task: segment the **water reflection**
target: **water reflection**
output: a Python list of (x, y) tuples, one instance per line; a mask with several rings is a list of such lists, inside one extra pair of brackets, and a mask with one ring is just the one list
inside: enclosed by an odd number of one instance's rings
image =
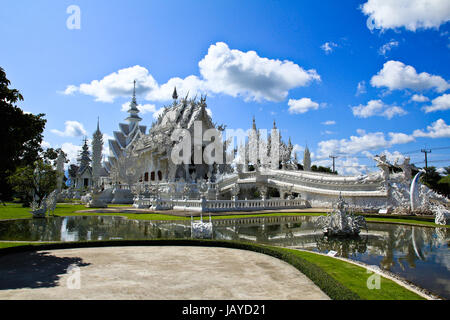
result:
[[(316, 231), (314, 225), (314, 217), (302, 217), (277, 217), (213, 220), (213, 238), (220, 240), (243, 240), (279, 246), (301, 248), (325, 253), (331, 250), (336, 251), (339, 256), (361, 261), (370, 264), (374, 264), (399, 275), (446, 298), (450, 298), (450, 255), (448, 250), (450, 241), (449, 228), (414, 227), (401, 225), (368, 223), (369, 231), (361, 233), (358, 238), (348, 239), (326, 239), (320, 231)], [(0, 222), (0, 240), (40, 241), (67, 241), (90, 240), (129, 239), (190, 238), (190, 221), (146, 221), (130, 220), (120, 217), (76, 217), (7, 221)]]

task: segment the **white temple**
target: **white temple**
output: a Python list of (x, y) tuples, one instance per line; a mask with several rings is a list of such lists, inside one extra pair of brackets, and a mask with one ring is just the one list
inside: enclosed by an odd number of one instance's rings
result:
[[(186, 97), (179, 99), (175, 88), (173, 96), (173, 103), (165, 107), (146, 134), (146, 126), (142, 126), (136, 99), (136, 82), (126, 122), (119, 124), (120, 131), (114, 131), (114, 139), (109, 141), (111, 153), (107, 162), (103, 163), (105, 175), (102, 179), (103, 189), (102, 200), (109, 203), (132, 203), (138, 208), (216, 212), (228, 211), (320, 207), (331, 208), (341, 194), (352, 208), (363, 211), (390, 211), (409, 208), (409, 189), (411, 181), (411, 166), (407, 160), (402, 164), (394, 164), (404, 172), (391, 174), (390, 165), (383, 156), (374, 158), (381, 171), (364, 175), (346, 176), (311, 171), (311, 159), (308, 147), (304, 149), (303, 170), (299, 170), (297, 156), (292, 154), (293, 148), (291, 141), (284, 143), (275, 123), (268, 135), (256, 127), (255, 118), (244, 142), (234, 148), (231, 140), (224, 140), (225, 126), (215, 124), (207, 110), (206, 97), (190, 99)], [(81, 180), (87, 158), (85, 154), (79, 169)], [(430, 196), (432, 192), (422, 185), (421, 194)], [(174, 163), (174, 154), (182, 158), (184, 162)], [(186, 141), (189, 149), (179, 149)], [(445, 201), (437, 195), (433, 193), (434, 198)], [(89, 181), (75, 182), (87, 185)], [(184, 132), (184, 136), (177, 136), (178, 132)], [(97, 169), (98, 162), (92, 166)], [(222, 159), (231, 161), (218, 161)]]

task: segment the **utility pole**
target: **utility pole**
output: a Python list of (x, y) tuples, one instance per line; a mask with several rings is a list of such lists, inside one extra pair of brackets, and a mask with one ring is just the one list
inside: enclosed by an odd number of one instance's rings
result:
[(431, 149), (421, 149), (421, 152), (425, 154), (425, 169), (427, 169), (427, 154), (430, 153), (431, 153)]
[(339, 157), (337, 156), (331, 155), (328, 157), (332, 158), (333, 162), (333, 166), (332, 164), (333, 168), (333, 173), (335, 173), (335, 159)]

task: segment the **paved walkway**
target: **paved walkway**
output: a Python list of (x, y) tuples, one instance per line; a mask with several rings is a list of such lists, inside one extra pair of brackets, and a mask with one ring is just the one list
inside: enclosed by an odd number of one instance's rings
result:
[[(221, 248), (166, 246), (155, 247), (117, 247), (70, 249), (20, 253), (0, 257), (0, 299), (226, 299), (329, 299), (313, 282), (292, 266), (278, 259), (266, 255), (244, 250)], [(80, 289), (69, 289), (68, 286), (76, 287), (79, 283)], [(78, 270), (70, 266), (78, 266)]]

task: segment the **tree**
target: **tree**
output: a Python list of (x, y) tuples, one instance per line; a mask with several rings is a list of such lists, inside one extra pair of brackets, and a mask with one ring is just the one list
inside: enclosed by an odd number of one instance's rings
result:
[(334, 174), (338, 175), (337, 171), (333, 172), (331, 168), (327, 167), (312, 165), (311, 167), (311, 171), (318, 172), (319, 172)]
[[(450, 181), (447, 174), (447, 177), (443, 177), (437, 172), (436, 168), (432, 166), (427, 168), (425, 174), (422, 175), (421, 180), (425, 185), (436, 192), (446, 196), (448, 197), (449, 195), (449, 183)], [(446, 169), (447, 170), (448, 166)]]
[(54, 190), (56, 189), (57, 183), (58, 173), (50, 163), (39, 158), (33, 165), (22, 166), (17, 168), (15, 173), (8, 178), (9, 182), (13, 187), (13, 189), (21, 200), (24, 207), (29, 206), (33, 199), (33, 194), (39, 207), (41, 205), (43, 200)]
[(19, 101), (24, 101), (23, 97), (17, 89), (9, 89), (10, 82), (6, 77), (4, 70), (0, 66), (0, 118), (2, 122), (0, 129), (0, 200), (4, 201), (12, 198), (13, 191), (8, 177), (15, 173), (17, 167), (22, 167), (33, 164), (39, 157), (39, 152), (41, 152), (42, 133), (44, 129), (46, 121), (43, 114), (34, 115), (27, 113), (15, 105)]
[(441, 178), (438, 182), (438, 187), (442, 194), (449, 198), (450, 198), (450, 174), (445, 175), (447, 176)]

